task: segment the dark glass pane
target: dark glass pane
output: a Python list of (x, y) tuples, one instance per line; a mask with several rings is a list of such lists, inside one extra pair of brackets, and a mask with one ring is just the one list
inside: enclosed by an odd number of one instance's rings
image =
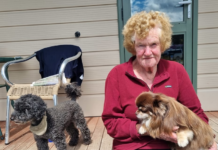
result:
[(171, 22), (182, 22), (184, 20), (183, 17), (183, 5), (179, 5), (178, 3), (183, 0), (131, 0), (131, 15), (133, 15), (138, 12), (144, 11), (148, 12), (152, 10), (155, 11), (160, 11), (166, 13), (169, 18), (170, 18)]
[(164, 59), (176, 61), (184, 65), (184, 36), (183, 34), (181, 35), (173, 35), (172, 38), (172, 46), (168, 49), (162, 54), (162, 58)]

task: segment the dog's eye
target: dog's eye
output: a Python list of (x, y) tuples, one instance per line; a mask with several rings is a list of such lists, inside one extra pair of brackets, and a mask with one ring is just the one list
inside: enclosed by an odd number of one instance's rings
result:
[(141, 112), (146, 113), (148, 111), (141, 110)]
[(147, 112), (142, 109), (139, 109), (140, 112), (144, 113)]
[(146, 112), (148, 110), (144, 107), (139, 107), (139, 111), (144, 112)]

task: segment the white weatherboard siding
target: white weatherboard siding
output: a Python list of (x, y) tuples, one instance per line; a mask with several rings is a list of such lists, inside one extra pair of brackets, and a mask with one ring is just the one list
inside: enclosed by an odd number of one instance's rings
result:
[(206, 111), (213, 111), (213, 110), (217, 111), (218, 109), (218, 98), (217, 100), (218, 94), (218, 37), (218, 1), (216, 0), (199, 0), (198, 24), (198, 73), (197, 92), (203, 108)]
[[(85, 116), (100, 116), (103, 109), (105, 80), (110, 70), (116, 65), (120, 63), (118, 35), (117, 7), (116, 0), (61, 0), (63, 1), (55, 0), (49, 1), (39, 0), (9, 0), (2, 0), (0, 7), (0, 56), (19, 56), (26, 57), (43, 48), (50, 46), (64, 44), (70, 44), (79, 46), (83, 52), (82, 57), (85, 75), (82, 85), (82, 97), (80, 97), (78, 101), (83, 109)], [(40, 78), (38, 61), (34, 58), (23, 63), (12, 65), (9, 69), (9, 77), (12, 82), (19, 83), (30, 83)], [(0, 120), (5, 120), (6, 104), (6, 88), (0, 88)], [(66, 96), (63, 89), (61, 89), (58, 96), (59, 102), (67, 100)], [(78, 31), (82, 34), (79, 38), (75, 38), (74, 32)], [(49, 107), (53, 106), (53, 101), (46, 101)], [(4, 83), (3, 79), (0, 77), (0, 83)]]

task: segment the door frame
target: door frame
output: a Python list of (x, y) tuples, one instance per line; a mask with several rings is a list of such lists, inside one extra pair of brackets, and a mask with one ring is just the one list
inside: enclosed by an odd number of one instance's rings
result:
[[(192, 75), (190, 78), (194, 87), (195, 91), (197, 91), (197, 56), (198, 32), (198, 0), (192, 0), (192, 36), (193, 34), (192, 43), (192, 62), (191, 66), (192, 70)], [(126, 22), (124, 22), (125, 18), (129, 16), (129, 14), (124, 14), (123, 7), (125, 7), (125, 3), (122, 2), (126, 0), (117, 0), (117, 4), (118, 20), (118, 25), (119, 45), (120, 59), (120, 63), (124, 63), (125, 61), (125, 50), (123, 44), (123, 38), (124, 40), (122, 33), (123, 27)]]

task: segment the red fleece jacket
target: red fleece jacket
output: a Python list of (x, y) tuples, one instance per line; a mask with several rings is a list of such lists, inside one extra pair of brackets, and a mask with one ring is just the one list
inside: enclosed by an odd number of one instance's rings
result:
[(102, 114), (102, 118), (105, 126), (109, 135), (114, 138), (113, 145), (113, 150), (123, 150), (146, 149), (162, 149), (169, 148), (166, 141), (158, 139), (154, 139), (149, 136), (140, 136), (136, 129), (136, 125), (138, 121), (135, 114), (137, 108), (135, 104), (135, 100), (138, 95), (144, 91), (151, 91), (155, 93), (162, 93), (175, 98), (181, 103), (186, 106), (195, 113), (203, 120), (208, 123), (208, 119), (202, 110), (200, 102), (195, 92), (191, 82), (187, 73), (184, 67), (180, 64), (176, 62), (161, 59), (158, 65), (157, 72), (152, 85), (151, 89), (149, 89), (146, 83), (136, 77), (133, 71), (132, 61), (136, 58), (132, 57), (128, 62), (115, 66), (110, 72), (106, 80), (105, 91), (105, 96), (104, 109)]

